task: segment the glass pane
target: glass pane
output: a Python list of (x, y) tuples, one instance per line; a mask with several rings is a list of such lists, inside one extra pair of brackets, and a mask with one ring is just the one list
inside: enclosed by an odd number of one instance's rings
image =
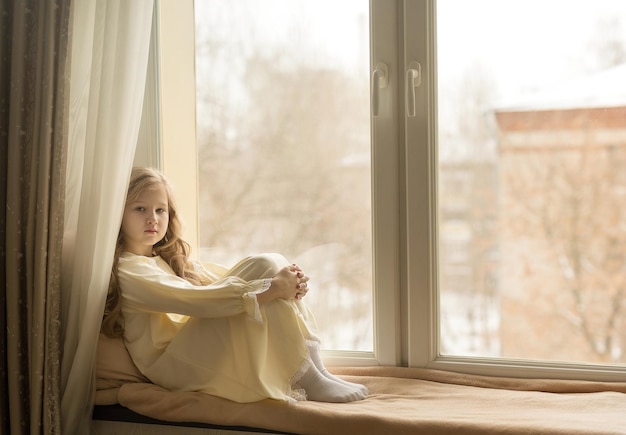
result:
[(367, 0), (336, 1), (278, 0), (196, 0), (197, 111), (200, 199), (199, 223), (201, 258), (205, 261), (231, 265), (244, 256), (261, 252), (278, 252), (300, 265), (311, 278), (307, 302), (315, 313), (325, 349), (373, 351), (370, 142), (369, 78), (369, 6)]
[(446, 355), (495, 357), (612, 364), (626, 362), (626, 86), (626, 10), (622, 1), (538, 0), (438, 0), (437, 5), (437, 27), (439, 130), (439, 236), (441, 352)]

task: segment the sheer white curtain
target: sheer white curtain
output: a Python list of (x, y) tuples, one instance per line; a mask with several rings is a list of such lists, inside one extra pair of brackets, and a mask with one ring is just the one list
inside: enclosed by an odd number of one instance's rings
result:
[(115, 242), (120, 225), (124, 199), (139, 131), (146, 78), (154, 0), (81, 0), (74, 2), (71, 35), (70, 111), (64, 249), (63, 300), (62, 320), (64, 329), (61, 370), (62, 418), (64, 433), (89, 433), (93, 406), (95, 354), (101, 319), (104, 307)]

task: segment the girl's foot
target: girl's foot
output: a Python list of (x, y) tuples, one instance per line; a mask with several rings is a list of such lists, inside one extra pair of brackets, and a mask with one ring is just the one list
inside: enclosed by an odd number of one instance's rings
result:
[(324, 402), (343, 403), (365, 399), (366, 395), (359, 388), (355, 388), (343, 382), (338, 382), (328, 378), (321, 373), (313, 363), (297, 382), (305, 390), (308, 400)]
[(368, 388), (363, 385), (350, 382), (344, 380), (339, 377), (334, 375), (327, 370), (322, 360), (320, 351), (319, 346), (313, 344), (308, 346), (311, 358), (312, 361), (319, 371), (324, 376), (330, 380), (340, 383), (344, 384), (352, 388), (357, 389), (362, 392), (365, 397), (369, 394)]

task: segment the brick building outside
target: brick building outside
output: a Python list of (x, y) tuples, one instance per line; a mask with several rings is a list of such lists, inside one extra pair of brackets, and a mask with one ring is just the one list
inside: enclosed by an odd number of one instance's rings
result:
[(498, 215), (498, 289), (500, 309), (499, 340), (503, 357), (608, 363), (626, 362), (626, 63), (596, 74), (556, 86), (515, 105), (494, 110), (498, 145), (497, 205)]

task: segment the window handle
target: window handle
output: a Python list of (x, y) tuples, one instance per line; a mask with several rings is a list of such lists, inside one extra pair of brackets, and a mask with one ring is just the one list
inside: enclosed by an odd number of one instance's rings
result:
[(406, 109), (408, 117), (416, 117), (415, 99), (416, 101), (415, 92), (415, 88), (421, 85), (421, 66), (418, 62), (414, 61), (409, 64), (406, 74)]
[(376, 117), (379, 113), (379, 89), (388, 87), (388, 66), (384, 63), (381, 62), (376, 64), (375, 68), (372, 73), (371, 88), (371, 96), (372, 116)]

